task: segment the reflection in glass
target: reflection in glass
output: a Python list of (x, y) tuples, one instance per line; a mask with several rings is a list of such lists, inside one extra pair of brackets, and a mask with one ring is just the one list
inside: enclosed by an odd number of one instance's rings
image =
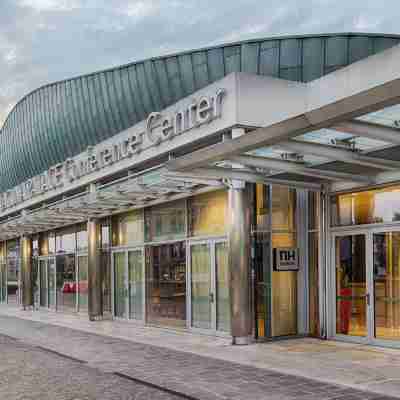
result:
[(393, 222), (400, 220), (400, 186), (389, 187), (360, 192), (339, 195), (332, 198), (331, 208), (332, 212), (332, 224), (335, 226), (342, 226), (364, 224)]
[(374, 301), (375, 311), (375, 338), (396, 340), (400, 340), (400, 232), (387, 232), (373, 235), (373, 243), (374, 283), (375, 303)]
[(212, 294), (211, 289), (211, 264), (210, 249), (208, 244), (200, 244), (196, 245), (192, 245), (190, 249), (191, 257), (191, 293), (192, 297), (191, 301), (192, 311), (192, 326), (198, 328), (207, 329), (211, 329), (211, 298)]
[(257, 231), (268, 231), (271, 229), (270, 224), (270, 215), (271, 217), (269, 201), (270, 203), (270, 186), (261, 184), (256, 184), (256, 205)]
[(104, 250), (101, 253), (102, 282), (103, 304), (103, 312), (111, 312), (111, 298), (112, 294), (111, 285), (111, 258), (110, 251)]
[(47, 260), (45, 259), (40, 259), (39, 262), (39, 268), (40, 290), (40, 306), (43, 307), (48, 307), (48, 271)]
[[(75, 290), (78, 294), (78, 310), (83, 311), (88, 309), (88, 258), (85, 254), (84, 256), (78, 256), (77, 259), (78, 260), (77, 264), (78, 274), (77, 285), (75, 285), (76, 290)], [(74, 285), (72, 285), (72, 293), (74, 293), (74, 289)]]
[(125, 252), (117, 252), (113, 253), (114, 261), (114, 283), (115, 287), (114, 296), (114, 308), (115, 316), (121, 318), (126, 318), (126, 299), (128, 295), (126, 286), (125, 265)]
[(270, 261), (271, 243), (270, 234), (267, 232), (257, 232), (254, 239), (255, 245), (255, 256), (256, 278), (256, 317), (257, 337), (262, 338), (271, 337), (272, 333), (271, 328), (271, 309), (272, 305), (271, 298), (272, 292), (271, 288), (272, 278), (272, 274)]
[[(283, 336), (292, 335), (297, 333), (297, 272), (293, 271), (272, 271), (272, 336)], [(296, 235), (293, 233), (272, 233), (272, 247), (277, 248), (288, 247), (292, 248), (296, 247)]]
[(7, 299), (7, 284), (6, 265), (4, 258), (0, 259), (0, 302), (5, 303)]
[(148, 317), (149, 321), (157, 324), (165, 324), (178, 327), (184, 327), (186, 324), (186, 253), (185, 242), (174, 243), (148, 247), (146, 250), (146, 268), (148, 272), (148, 277), (147, 281), (148, 287)]
[(88, 248), (88, 236), (86, 227), (82, 227), (77, 231), (76, 236), (76, 247), (78, 252), (86, 252)]
[(39, 265), (39, 261), (37, 257), (33, 257), (32, 260), (32, 279), (33, 295), (34, 307), (35, 307), (39, 306), (40, 290), (40, 286)]
[(167, 203), (159, 206), (155, 206), (145, 210), (145, 223), (146, 241), (153, 241), (168, 240), (182, 238), (185, 236), (186, 224), (186, 202), (184, 200)]
[(320, 210), (319, 193), (310, 191), (308, 194), (308, 229), (311, 230), (318, 230), (319, 226)]
[(143, 292), (144, 288), (143, 269), (143, 256), (141, 250), (134, 251), (128, 251), (128, 262), (129, 284), (129, 318), (139, 320), (143, 319)]
[(365, 235), (347, 235), (349, 236), (337, 237), (335, 242), (336, 252), (336, 332), (340, 334), (355, 336), (367, 336), (367, 294), (366, 271), (365, 248)]
[(310, 334), (314, 336), (318, 337), (320, 332), (319, 309), (319, 236), (318, 232), (310, 232), (308, 236), (309, 258), (309, 307), (310, 329)]
[(283, 186), (274, 185), (272, 188), (272, 230), (277, 231), (291, 231), (295, 229), (295, 221), (296, 199), (296, 190)]
[(226, 332), (230, 332), (231, 328), (230, 313), (230, 305), (229, 282), (228, 248), (228, 244), (225, 242), (221, 242), (215, 244), (216, 272), (216, 296), (217, 304), (216, 302), (217, 310), (216, 309), (217, 317), (217, 330)]
[[(142, 210), (137, 210), (139, 211), (135, 211), (113, 217), (113, 246), (120, 246), (131, 245), (141, 243), (144, 241), (144, 219)], [(102, 229), (102, 245), (104, 246), (108, 239), (108, 233), (106, 229)]]
[(227, 196), (227, 191), (216, 191), (202, 194), (191, 197), (188, 201), (188, 210), (189, 216), (188, 216), (190, 231), (190, 236), (222, 235), (226, 233)]
[(6, 249), (7, 255), (6, 263), (7, 261), (7, 295), (8, 303), (19, 304), (19, 285), (20, 273), (19, 246), (19, 241), (17, 240), (7, 241)]
[(56, 279), (57, 301), (57, 309), (65, 311), (76, 311), (76, 302), (77, 292), (76, 279), (75, 254), (68, 254), (66, 255), (58, 255), (56, 258)]
[(56, 233), (56, 252), (59, 253), (71, 253), (75, 252), (76, 248), (76, 236), (75, 232), (76, 228), (75, 226), (71, 227), (65, 228)]
[(48, 305), (51, 309), (56, 307), (56, 266), (55, 259), (53, 258), (49, 258), (48, 261), (48, 268), (47, 272), (48, 276)]

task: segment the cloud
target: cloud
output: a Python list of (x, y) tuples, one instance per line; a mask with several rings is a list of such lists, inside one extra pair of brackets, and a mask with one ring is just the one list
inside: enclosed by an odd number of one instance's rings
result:
[(346, 31), (376, 31), (386, 33), (399, 33), (398, 18), (400, 7), (398, 0), (385, 0), (384, 6), (375, 0), (272, 0), (266, 1), (254, 0), (87, 0), (1, 0), (0, 31), (0, 127), (11, 107), (30, 91), (46, 83), (153, 56), (210, 45), (256, 37), (266, 37), (274, 35), (315, 33)]
[(31, 8), (37, 11), (70, 11), (79, 8), (79, 2), (75, 0), (20, 0), (19, 5), (22, 7), (26, 7)]

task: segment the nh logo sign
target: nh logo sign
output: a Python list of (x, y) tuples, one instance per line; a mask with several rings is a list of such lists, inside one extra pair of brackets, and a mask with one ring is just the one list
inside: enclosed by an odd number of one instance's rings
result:
[(295, 248), (274, 248), (274, 269), (277, 271), (296, 271), (299, 269), (298, 262), (298, 250)]

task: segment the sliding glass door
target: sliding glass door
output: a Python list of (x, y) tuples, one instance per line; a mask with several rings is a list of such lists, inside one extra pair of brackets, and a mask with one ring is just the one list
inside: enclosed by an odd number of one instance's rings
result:
[(335, 234), (333, 240), (333, 251), (335, 271), (334, 277), (335, 307), (335, 334), (348, 340), (378, 344), (400, 345), (400, 230), (391, 229), (385, 230), (372, 229), (363, 231), (357, 231), (346, 234)]
[(228, 333), (230, 332), (230, 308), (228, 262), (228, 250), (226, 241), (208, 240), (207, 241), (191, 242), (189, 246), (189, 278), (190, 284), (189, 288), (190, 296), (190, 324), (191, 328), (196, 330), (217, 331)]
[(144, 286), (144, 263), (143, 248), (136, 249), (119, 250), (113, 251), (112, 259), (113, 263), (112, 267), (113, 285), (113, 313), (114, 317), (123, 319), (144, 320), (144, 301), (145, 297)]

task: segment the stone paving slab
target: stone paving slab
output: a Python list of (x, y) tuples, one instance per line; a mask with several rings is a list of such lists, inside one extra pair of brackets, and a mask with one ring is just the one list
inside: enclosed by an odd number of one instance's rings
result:
[(152, 345), (97, 335), (68, 328), (10, 317), (0, 316), (0, 333), (16, 337), (30, 344), (44, 347), (86, 362), (90, 367), (106, 372), (116, 372), (203, 400), (229, 400), (291, 400), (295, 399), (344, 400), (359, 400), (363, 399), (378, 400), (389, 400), (397, 398), (359, 390), (340, 385), (336, 385), (270, 370), (170, 349), (161, 346), (156, 342)]
[(105, 373), (79, 362), (61, 357), (1, 335), (0, 336), (0, 399), (9, 400), (183, 400), (179, 397), (120, 377), (113, 374)]

